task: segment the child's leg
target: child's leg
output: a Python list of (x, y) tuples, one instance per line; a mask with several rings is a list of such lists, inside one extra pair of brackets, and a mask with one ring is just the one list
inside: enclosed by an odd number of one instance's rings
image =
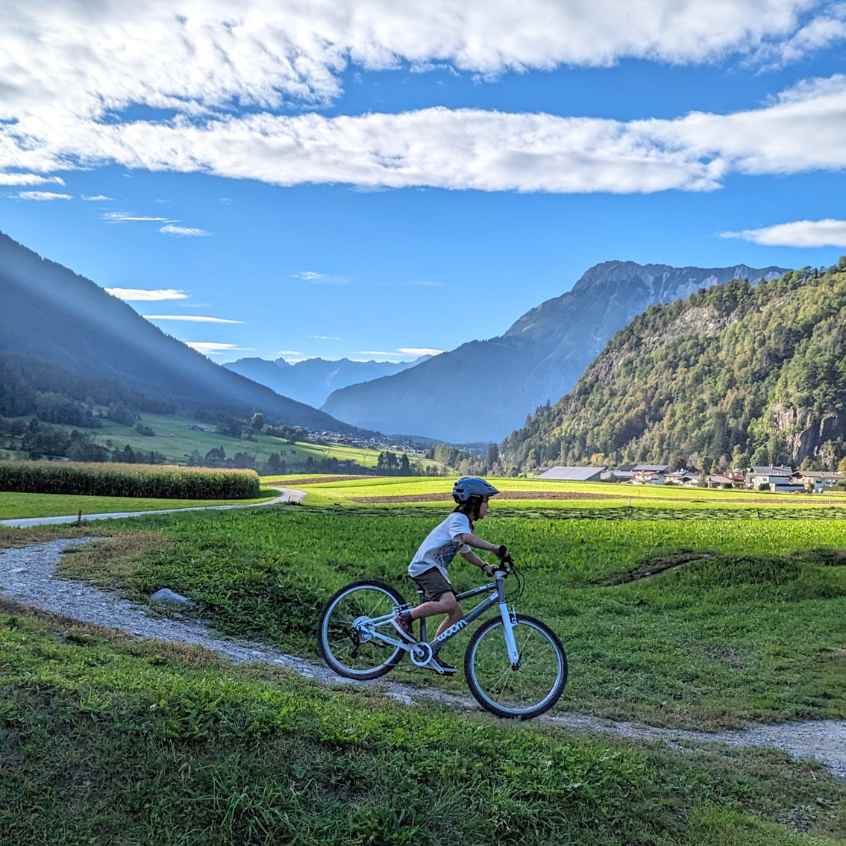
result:
[(425, 602), (410, 610), (410, 616), (412, 620), (424, 618), (438, 614), (444, 614), (448, 615), (440, 624), (435, 634), (436, 637), (463, 617), (463, 612), (453, 592), (446, 592), (437, 599)]

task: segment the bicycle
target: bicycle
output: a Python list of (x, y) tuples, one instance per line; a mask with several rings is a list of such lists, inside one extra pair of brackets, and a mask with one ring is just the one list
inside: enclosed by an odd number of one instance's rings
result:
[(504, 581), (512, 573), (520, 585), (516, 599), (522, 594), (524, 581), (510, 557), (500, 563), (494, 574), (494, 581), (458, 594), (457, 599), (462, 601), (487, 592), (487, 597), (476, 605), (460, 620), (429, 643), (425, 619), (420, 620), (420, 638), (411, 645), (398, 637), (391, 623), (396, 612), (410, 607), (395, 588), (381, 581), (367, 580), (351, 583), (335, 593), (324, 607), (318, 629), (318, 645), (323, 658), (330, 668), (344, 677), (359, 680), (372, 680), (388, 674), (407, 654), (415, 667), (438, 671), (432, 660), (444, 643), (467, 627), (493, 606), (498, 606), (499, 615), (488, 620), (476, 630), (465, 651), (464, 674), (472, 695), (483, 708), (501, 717), (527, 719), (536, 717), (553, 707), (563, 693), (568, 675), (566, 652), (557, 635), (540, 620), (517, 613), (506, 604)]

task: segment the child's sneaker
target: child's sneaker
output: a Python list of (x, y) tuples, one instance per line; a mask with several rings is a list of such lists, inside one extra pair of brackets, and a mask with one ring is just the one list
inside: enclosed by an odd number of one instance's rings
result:
[(403, 610), (397, 612), (391, 621), (394, 628), (405, 641), (409, 643), (417, 643), (412, 630), (412, 619), (409, 611)]

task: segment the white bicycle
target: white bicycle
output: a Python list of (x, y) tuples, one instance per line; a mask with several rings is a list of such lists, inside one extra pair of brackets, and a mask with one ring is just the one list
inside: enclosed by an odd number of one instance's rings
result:
[(523, 581), (510, 557), (503, 561), (495, 572), (493, 581), (457, 595), (459, 602), (487, 592), (487, 597), (471, 609), (467, 615), (430, 642), (427, 637), (426, 620), (420, 620), (419, 640), (412, 645), (398, 638), (391, 622), (397, 611), (409, 607), (395, 587), (380, 581), (357, 581), (339, 590), (326, 604), (319, 623), (318, 636), (319, 649), (328, 666), (344, 677), (360, 680), (371, 680), (389, 673), (407, 654), (415, 667), (438, 670), (432, 659), (445, 642), (468, 626), (488, 610), (498, 605), (498, 616), (488, 619), (474, 633), (465, 651), (464, 672), (470, 692), (483, 708), (501, 717), (528, 719), (536, 717), (553, 707), (564, 691), (568, 675), (566, 652), (557, 635), (542, 621), (517, 613), (505, 603), (504, 580), (512, 574), (519, 580), (521, 594)]

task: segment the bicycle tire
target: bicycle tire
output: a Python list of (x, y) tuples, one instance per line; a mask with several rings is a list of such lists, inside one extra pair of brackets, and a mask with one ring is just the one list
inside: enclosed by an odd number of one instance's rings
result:
[[(543, 621), (524, 615), (516, 615), (515, 635), (522, 625), (542, 635), (551, 648), (556, 660), (555, 678), (549, 689), (540, 700), (525, 707), (508, 706), (496, 700), (493, 692), (486, 692), (483, 684), (478, 677), (477, 665), (480, 646), (493, 630), (504, 625), (500, 617), (492, 618), (478, 628), (469, 642), (465, 654), (464, 670), (467, 683), (472, 695), (483, 708), (500, 717), (525, 720), (539, 716), (553, 707), (561, 697), (566, 686), (568, 675), (568, 667), (565, 649), (557, 635)], [(508, 675), (505, 671), (510, 669), (505, 649), (504, 630), (500, 634), (502, 639), (503, 675)]]
[[(330, 641), (330, 627), (333, 612), (337, 609), (341, 600), (358, 592), (363, 593), (368, 590), (381, 593), (387, 599), (392, 600), (395, 608), (403, 605), (405, 601), (395, 588), (388, 584), (377, 580), (363, 580), (348, 584), (335, 593), (327, 602), (321, 614), (317, 630), (318, 647), (321, 655), (326, 664), (339, 675), (356, 680), (369, 680), (381, 677), (391, 671), (404, 657), (405, 651), (398, 647), (382, 646), (391, 651), (376, 666), (369, 668), (354, 668), (343, 662)], [(339, 625), (343, 627), (346, 621), (340, 621)]]

